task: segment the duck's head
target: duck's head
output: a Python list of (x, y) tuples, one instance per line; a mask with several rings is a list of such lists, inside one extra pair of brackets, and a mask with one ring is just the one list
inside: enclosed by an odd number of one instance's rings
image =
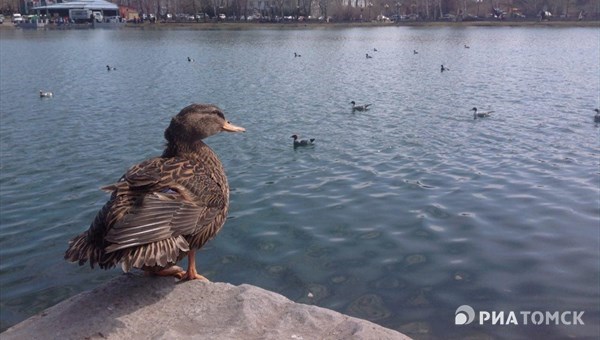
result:
[(297, 134), (296, 134), (293, 135), (289, 138), (293, 138), (295, 142), (299, 137)]
[(353, 105), (357, 104), (354, 102), (356, 101), (354, 101), (349, 102)]
[(165, 138), (169, 144), (173, 143), (180, 144), (192, 144), (198, 141), (223, 131), (232, 132), (242, 132), (246, 131), (243, 127), (235, 126), (225, 119), (224, 115), (221, 109), (214, 105), (208, 104), (192, 104), (181, 110), (177, 115), (173, 117), (169, 126), (165, 132)]
[(476, 109), (478, 108), (474, 107), (470, 110), (475, 112), (478, 110)]

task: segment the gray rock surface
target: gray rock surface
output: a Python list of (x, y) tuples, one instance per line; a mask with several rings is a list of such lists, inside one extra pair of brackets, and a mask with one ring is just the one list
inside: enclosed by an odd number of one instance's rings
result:
[(278, 294), (247, 284), (236, 286), (230, 284), (195, 281), (175, 283), (173, 278), (144, 277), (129, 274), (121, 276), (93, 290), (79, 294), (52, 307), (8, 329), (0, 335), (1, 340), (21, 339), (223, 339), (410, 339), (405, 335), (370, 322), (345, 315), (320, 307), (296, 303)]

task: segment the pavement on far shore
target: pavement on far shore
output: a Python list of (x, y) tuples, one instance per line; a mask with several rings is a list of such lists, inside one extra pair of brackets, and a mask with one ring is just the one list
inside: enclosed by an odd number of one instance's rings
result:
[(1, 340), (22, 339), (218, 339), (394, 339), (402, 340), (410, 338), (396, 331), (388, 329), (368, 321), (352, 317), (321, 307), (296, 303), (278, 294), (247, 284), (236, 286), (230, 284), (195, 281), (176, 283), (174, 278), (141, 276), (130, 274), (124, 274), (99, 287), (66, 300), (10, 328), (0, 335)]
[[(242, 30), (265, 29), (310, 29), (362, 27), (400, 27), (404, 26), (433, 27), (487, 26), (536, 27), (600, 27), (600, 20), (585, 20), (581, 21), (571, 20), (557, 20), (541, 21), (532, 18), (525, 20), (492, 20), (470, 21), (416, 21), (382, 22), (374, 21), (366, 22), (352, 21), (330, 22), (330, 23), (310, 21), (311, 22), (285, 22), (281, 23), (265, 22), (241, 22), (237, 21), (215, 22), (169, 22), (165, 23), (161, 22), (155, 23), (145, 22), (141, 24), (129, 23), (124, 24), (118, 28), (125, 29), (154, 30), (170, 29), (177, 30)], [(0, 31), (15, 30), (16, 27), (11, 23), (5, 20), (5, 24), (0, 24)], [(60, 28), (52, 24), (43, 29), (54, 30)]]

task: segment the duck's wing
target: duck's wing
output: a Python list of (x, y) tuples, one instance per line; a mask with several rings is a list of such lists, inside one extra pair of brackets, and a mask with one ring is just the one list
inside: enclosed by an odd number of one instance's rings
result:
[[(106, 248), (107, 252), (143, 245), (171, 238), (197, 233), (203, 226), (210, 225), (219, 213), (226, 209), (227, 201), (226, 193), (205, 164), (195, 161), (157, 158), (137, 165), (130, 169), (115, 186), (114, 195), (117, 201), (108, 217), (112, 217), (114, 222), (104, 238), (109, 244)], [(121, 204), (117, 199), (122, 196)]]

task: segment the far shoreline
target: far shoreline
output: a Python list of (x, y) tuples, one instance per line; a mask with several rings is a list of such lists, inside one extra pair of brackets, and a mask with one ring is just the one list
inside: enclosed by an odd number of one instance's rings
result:
[(176, 23), (151, 23), (137, 24), (129, 23), (125, 24), (125, 28), (140, 29), (187, 29), (210, 30), (234, 30), (257, 29), (306, 29), (345, 28), (368, 27), (504, 27), (508, 26), (521, 27), (600, 27), (600, 21), (596, 20), (594, 21), (489, 21), (464, 21), (460, 22), (438, 21), (410, 21), (395, 23), (367, 22), (347, 22), (325, 23), (312, 22), (302, 23), (246, 23), (242, 22)]
[[(361, 28), (368, 27), (419, 27), (423, 28), (432, 27), (447, 27), (451, 28), (466, 27), (563, 27), (567, 28), (584, 27), (595, 27), (600, 28), (600, 20), (571, 21), (567, 20), (561, 21), (548, 21), (530, 20), (508, 21), (495, 21), (484, 20), (480, 21), (405, 21), (396, 23), (394, 22), (337, 22), (333, 23), (313, 22), (292, 22), (278, 23), (264, 22), (262, 23), (256, 22), (163, 22), (151, 23), (147, 22), (139, 24), (133, 23), (124, 23), (117, 28), (122, 29), (147, 30), (259, 30), (263, 29), (280, 30), (327, 29)], [(5, 30), (18, 29), (15, 25), (9, 23), (0, 25), (0, 30)], [(40, 29), (47, 29), (52, 30), (65, 28), (49, 25)]]

